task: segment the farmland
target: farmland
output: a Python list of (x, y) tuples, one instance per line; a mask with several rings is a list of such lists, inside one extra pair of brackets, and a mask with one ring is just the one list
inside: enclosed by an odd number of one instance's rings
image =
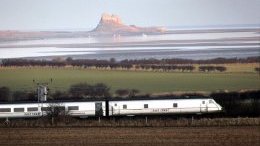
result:
[(247, 64), (241, 67), (237, 65), (227, 65), (228, 67), (227, 72), (222, 73), (216, 72), (209, 73), (193, 72), (164, 72), (144, 71), (122, 70), (104, 70), (90, 69), (66, 67), (61, 68), (41, 67), (8, 67), (0, 68), (0, 86), (7, 86), (13, 91), (18, 90), (22, 90), (26, 91), (30, 90), (34, 90), (36, 86), (33, 80), (36, 82), (50, 82), (50, 78), (54, 80), (49, 85), (52, 93), (56, 90), (65, 91), (73, 84), (80, 83), (87, 83), (91, 84), (103, 82), (111, 88), (112, 92), (118, 89), (137, 89), (144, 93), (157, 93), (181, 91), (202, 91), (209, 92), (223, 90), (227, 90), (232, 91), (244, 89), (260, 89), (260, 78), (253, 68), (256, 64), (251, 65)]
[(134, 145), (138, 146), (143, 145), (191, 145), (238, 145), (236, 146), (249, 145), (254, 146), (260, 143), (259, 126), (242, 126), (240, 127), (234, 126), (232, 127), (138, 127), (140, 128), (134, 127), (129, 128), (123, 127), (98, 127), (86, 128), (82, 127), (78, 128), (0, 128), (0, 145), (91, 145), (96, 146), (107, 145), (111, 145), (115, 146), (120, 145)]

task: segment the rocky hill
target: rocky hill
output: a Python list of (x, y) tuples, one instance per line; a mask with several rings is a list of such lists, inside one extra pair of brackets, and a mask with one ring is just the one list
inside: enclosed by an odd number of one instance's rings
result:
[(140, 34), (144, 33), (146, 34), (157, 33), (161, 33), (165, 32), (165, 29), (161, 27), (140, 27), (133, 25), (125, 25), (122, 21), (120, 17), (116, 15), (111, 15), (107, 13), (104, 13), (101, 18), (96, 28), (91, 31), (92, 34), (101, 35), (127, 35)]

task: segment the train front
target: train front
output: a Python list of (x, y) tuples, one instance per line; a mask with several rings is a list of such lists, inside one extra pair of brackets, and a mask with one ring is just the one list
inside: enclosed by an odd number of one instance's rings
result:
[(208, 112), (213, 112), (211, 113), (216, 112), (221, 112), (223, 110), (222, 106), (217, 103), (214, 99), (209, 99), (208, 106)]

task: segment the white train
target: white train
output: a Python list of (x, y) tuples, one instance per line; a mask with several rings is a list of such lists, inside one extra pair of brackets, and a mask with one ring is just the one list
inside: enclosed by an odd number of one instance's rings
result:
[(161, 99), (127, 100), (110, 100), (88, 101), (66, 102), (54, 102), (32, 103), (18, 103), (10, 104), (6, 103), (4, 104), (0, 104), (0, 118), (20, 118), (39, 117), (47, 115), (51, 108), (49, 107), (57, 107), (61, 109), (68, 115), (76, 117), (88, 117), (95, 116), (99, 117), (104, 116), (124, 116), (147, 115), (184, 114), (199, 114), (220, 112), (223, 108), (211, 98), (197, 98), (195, 99), (185, 98), (183, 99)]

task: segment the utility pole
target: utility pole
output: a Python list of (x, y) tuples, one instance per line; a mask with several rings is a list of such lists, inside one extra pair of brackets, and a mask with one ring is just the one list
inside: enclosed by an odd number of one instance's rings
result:
[(42, 84), (38, 83), (37, 86), (37, 92), (38, 102), (43, 102), (47, 101), (48, 88), (47, 85), (49, 84)]
[[(48, 90), (48, 86), (50, 84), (47, 82), (36, 82), (34, 78), (33, 80), (33, 84), (34, 82), (37, 86), (37, 94), (38, 102), (43, 102), (47, 101)], [(50, 83), (54, 82), (53, 81), (52, 77), (50, 80)]]

